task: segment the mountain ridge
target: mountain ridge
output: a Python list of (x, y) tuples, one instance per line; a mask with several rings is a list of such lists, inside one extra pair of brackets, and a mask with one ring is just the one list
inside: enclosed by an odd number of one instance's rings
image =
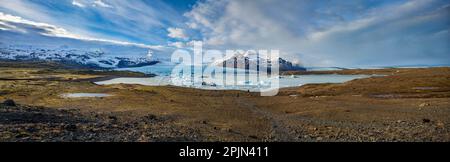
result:
[(19, 46), (9, 46), (5, 47), (0, 47), (0, 59), (9, 60), (44, 60), (77, 64), (87, 67), (100, 68), (120, 68), (137, 67), (153, 65), (159, 63), (159, 61), (144, 57), (127, 57), (107, 56), (106, 53), (100, 50), (73, 49), (67, 48), (50, 49), (48, 48), (38, 48), (29, 46), (26, 48)]
[[(254, 70), (258, 70), (264, 68), (268, 68), (272, 66), (272, 62), (276, 60), (265, 59), (260, 57), (259, 55), (255, 53), (251, 54), (240, 54), (238, 53), (228, 58), (223, 60), (219, 60), (213, 63), (217, 66), (223, 66), (231, 68), (248, 69)], [(278, 57), (279, 72), (280, 71), (306, 71), (306, 68), (297, 64), (295, 64), (280, 57)]]

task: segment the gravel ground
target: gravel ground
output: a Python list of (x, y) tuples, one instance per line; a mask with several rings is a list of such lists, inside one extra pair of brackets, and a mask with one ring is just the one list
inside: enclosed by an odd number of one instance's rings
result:
[(120, 114), (109, 113), (107, 114), (83, 113), (76, 110), (66, 110), (50, 109), (41, 107), (25, 106), (18, 105), (16, 106), (7, 106), (0, 103), (0, 141), (9, 141), (13, 142), (20, 141), (78, 141), (197, 141), (201, 138), (193, 129), (178, 127), (170, 123), (171, 118), (162, 118), (152, 115), (148, 115), (131, 120), (121, 119)]
[[(397, 69), (341, 71), (347, 73), (371, 73), (387, 75), (354, 80), (340, 84), (312, 84), (296, 87), (281, 89), (277, 96), (262, 97), (258, 94), (241, 91), (212, 91), (169, 86), (149, 86), (122, 84), (104, 86), (93, 84), (90, 79), (117, 76), (115, 71), (104, 75), (73, 71), (59, 71), (28, 68), (0, 68), (0, 102), (10, 99), (14, 100), (0, 105), (0, 141), (188, 141), (257, 142), (278, 141), (307, 142), (365, 142), (402, 141), (433, 142), (450, 141), (450, 68)], [(74, 98), (60, 97), (66, 93), (97, 93), (112, 94), (108, 97)], [(125, 75), (137, 75), (132, 72)]]

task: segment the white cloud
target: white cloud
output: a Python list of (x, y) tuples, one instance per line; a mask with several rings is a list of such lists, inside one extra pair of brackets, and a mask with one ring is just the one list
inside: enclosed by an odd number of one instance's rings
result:
[(45, 13), (37, 10), (39, 7), (38, 5), (35, 5), (22, 0), (0, 0), (0, 11), (2, 11), (6, 9), (6, 11), (10, 10), (22, 16), (26, 16), (33, 17), (40, 20), (40, 21), (44, 21), (46, 22), (52, 19), (52, 18)]
[(188, 38), (185, 33), (183, 29), (179, 28), (173, 28), (171, 27), (167, 29), (168, 33), (169, 31), (168, 36), (172, 38), (177, 38), (186, 39)]
[(88, 5), (89, 5), (93, 7), (99, 7), (108, 8), (112, 8), (114, 7), (110, 4), (106, 3), (102, 0), (72, 0), (72, 5), (82, 8), (84, 8)]
[(73, 0), (72, 3), (72, 5), (82, 8), (86, 7), (85, 6), (83, 3), (76, 0)]
[(93, 2), (93, 6), (96, 7), (97, 6), (107, 8), (114, 8), (112, 6), (106, 3), (101, 0), (96, 0)]
[(168, 46), (172, 46), (178, 48), (184, 48), (185, 47), (185, 43), (181, 42), (172, 42), (168, 44), (170, 45)]
[(44, 23), (37, 22), (24, 19), (20, 17), (7, 14), (0, 12), (0, 30), (7, 30), (16, 31), (24, 33), (29, 32), (39, 32), (36, 34), (39, 34), (51, 37), (58, 37), (75, 39), (87, 41), (96, 41), (100, 42), (111, 43), (121, 45), (135, 46), (139, 47), (160, 50), (166, 47), (160, 46), (148, 45), (139, 43), (135, 43), (106, 39), (99, 38), (95, 38), (79, 35), (69, 32), (65, 29), (60, 27)]
[[(182, 24), (184, 19), (181, 13), (165, 3), (164, 1), (155, 1), (150, 4), (144, 1), (126, 0), (103, 0), (102, 2), (113, 7), (113, 9), (100, 7), (101, 6), (93, 7), (94, 0), (75, 0), (85, 5), (84, 10), (74, 10), (70, 12), (66, 12), (59, 10), (53, 10), (52, 6), (61, 6), (79, 8), (71, 4), (72, 0), (64, 1), (50, 1), (43, 3), (39, 1), (17, 0), (0, 0), (0, 12), (11, 14), (34, 21), (55, 25), (73, 33), (87, 37), (94, 38), (101, 38), (111, 40), (117, 40), (131, 42), (138, 40), (141, 42), (147, 42), (153, 44), (158, 44), (163, 46), (167, 45), (166, 35), (158, 34), (166, 32), (167, 27)], [(92, 19), (93, 13), (103, 20), (98, 22), (97, 19)], [(92, 29), (101, 29), (105, 32), (98, 32)]]
[[(193, 29), (200, 31), (206, 46), (213, 48), (238, 49), (280, 49), (282, 57), (286, 57), (291, 60), (300, 59), (305, 64), (311, 66), (335, 66), (379, 64), (399, 64), (403, 62), (414, 63), (419, 63), (423, 60), (431, 58), (435, 61), (450, 61), (447, 55), (450, 50), (445, 44), (450, 43), (450, 37), (429, 37), (435, 33), (450, 29), (450, 22), (448, 18), (448, 2), (436, 0), (415, 0), (391, 3), (374, 7), (370, 4), (365, 5), (364, 2), (342, 2), (337, 4), (323, 5), (317, 5), (315, 1), (285, 1), (281, 3), (277, 1), (236, 1), (206, 0), (198, 4), (189, 12), (184, 15), (189, 20), (186, 24)], [(448, 32), (441, 32), (449, 36)]]

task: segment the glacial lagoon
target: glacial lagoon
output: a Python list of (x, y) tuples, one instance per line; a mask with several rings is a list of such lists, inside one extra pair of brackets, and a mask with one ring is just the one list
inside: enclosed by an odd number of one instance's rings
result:
[[(232, 84), (215, 84), (218, 83), (223, 83), (223, 79), (215, 79), (215, 77), (207, 77), (199, 75), (181, 76), (172, 76), (171, 73), (173, 66), (167, 65), (161, 65), (157, 66), (153, 65), (153, 66), (135, 68), (117, 69), (120, 70), (126, 70), (157, 74), (157, 76), (149, 78), (128, 78), (126, 77), (96, 82), (95, 83), (100, 85), (121, 84), (135, 84), (151, 86), (164, 86), (168, 85), (214, 90), (239, 90), (256, 92), (263, 88), (268, 86), (276, 80), (274, 79), (278, 79), (279, 87), (281, 88), (303, 86), (301, 85), (316, 83), (341, 83), (356, 79), (371, 77), (374, 75), (345, 75), (331, 74), (309, 75), (300, 75), (280, 76), (277, 78), (268, 78), (264, 80), (254, 81), (237, 81), (238, 85)], [(257, 75), (253, 72), (249, 72), (246, 74), (244, 70), (226, 69), (227, 73), (222, 77), (226, 80), (234, 79), (234, 76), (244, 78), (247, 76), (252, 76)]]

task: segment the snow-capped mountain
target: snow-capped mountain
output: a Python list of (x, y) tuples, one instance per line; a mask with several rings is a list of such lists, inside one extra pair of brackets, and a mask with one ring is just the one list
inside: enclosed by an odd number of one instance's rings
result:
[[(224, 65), (227, 67), (232, 68), (249, 69), (256, 70), (257, 65), (259, 65), (260, 69), (265, 68), (267, 68), (263, 66), (271, 66), (273, 62), (278, 60), (271, 60), (263, 58), (262, 58), (255, 53), (247, 53), (243, 54), (239, 53), (225, 59), (223, 60), (219, 60), (212, 63), (218, 66), (222, 66)], [(299, 65), (293, 63), (282, 58), (278, 58), (279, 68), (280, 71), (301, 70), (306, 70), (305, 68)]]
[[(61, 36), (50, 33), (46, 30), (37, 30), (33, 24), (8, 22), (8, 28), (0, 28), (0, 59), (17, 60), (45, 60), (60, 61), (66, 63), (74, 63), (85, 66), (92, 67), (113, 68), (136, 67), (151, 65), (162, 61), (171, 60), (167, 54), (169, 49), (157, 46), (153, 46), (126, 42), (97, 39)], [(2, 22), (6, 23), (0, 20), (0, 27)]]
[(11, 46), (0, 46), (0, 59), (13, 60), (48, 60), (55, 61), (70, 62), (82, 65), (91, 67), (112, 68), (138, 67), (152, 65), (158, 63), (158, 61), (146, 56), (142, 57), (120, 57), (107, 55), (106, 53), (101, 50), (77, 49), (71, 49), (66, 47), (54, 48), (39, 48), (31, 46)]

